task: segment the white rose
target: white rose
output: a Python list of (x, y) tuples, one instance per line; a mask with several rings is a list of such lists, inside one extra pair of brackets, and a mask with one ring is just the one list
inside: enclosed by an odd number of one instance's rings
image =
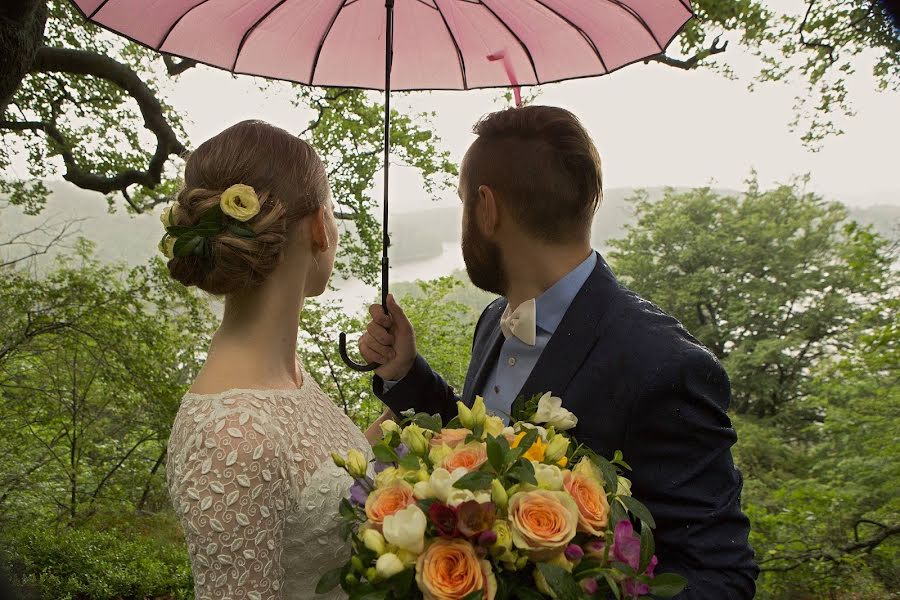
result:
[(426, 515), (415, 505), (411, 505), (404, 509), (386, 517), (383, 523), (383, 532), (385, 540), (392, 545), (415, 554), (420, 554), (424, 549), (425, 532), (427, 524)]
[(405, 566), (403, 562), (396, 554), (390, 553), (386, 553), (379, 557), (376, 563), (376, 571), (380, 577), (386, 579), (398, 574), (405, 570)]
[(548, 392), (540, 398), (537, 411), (532, 420), (536, 423), (544, 423), (555, 428), (557, 431), (564, 431), (572, 428), (576, 426), (578, 421), (577, 417), (571, 412), (562, 407), (562, 399), (553, 396)]
[(535, 471), (535, 475), (539, 488), (554, 491), (560, 491), (563, 487), (563, 474), (559, 467), (552, 465), (533, 463)]

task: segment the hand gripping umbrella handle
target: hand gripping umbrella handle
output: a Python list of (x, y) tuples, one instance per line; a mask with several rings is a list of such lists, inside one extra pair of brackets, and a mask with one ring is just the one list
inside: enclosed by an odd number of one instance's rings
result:
[(355, 362), (349, 355), (347, 349), (347, 333), (341, 332), (339, 336), (339, 350), (341, 358), (348, 367), (359, 372), (369, 372), (374, 370), (380, 366), (380, 364), (376, 363), (363, 364)]

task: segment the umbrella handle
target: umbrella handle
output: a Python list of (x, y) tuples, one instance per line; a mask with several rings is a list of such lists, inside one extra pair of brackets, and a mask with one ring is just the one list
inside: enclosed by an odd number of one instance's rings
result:
[(359, 372), (370, 372), (382, 365), (375, 363), (363, 364), (355, 362), (349, 355), (347, 349), (347, 335), (342, 331), (339, 336), (339, 352), (342, 359), (347, 366), (352, 369)]

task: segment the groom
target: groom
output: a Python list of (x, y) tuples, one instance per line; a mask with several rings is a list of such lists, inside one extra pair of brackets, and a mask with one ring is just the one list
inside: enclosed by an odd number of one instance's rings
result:
[[(740, 509), (741, 474), (734, 467), (730, 449), (737, 439), (726, 412), (730, 399), (729, 380), (718, 360), (674, 319), (621, 285), (601, 256), (590, 248), (591, 223), (602, 194), (600, 159), (592, 140), (575, 116), (561, 108), (530, 106), (491, 114), (475, 126), (477, 137), (462, 162), (459, 191), (463, 206), (463, 255), (472, 284), (502, 296), (484, 310), (475, 328), (472, 356), (461, 399), (470, 406), (478, 394), (496, 414), (508, 414), (515, 398), (552, 391), (579, 419), (573, 436), (604, 457), (620, 449), (633, 469), (633, 495), (646, 504), (656, 519), (657, 572), (672, 571), (688, 578), (688, 588), (678, 597), (684, 600), (752, 599), (758, 569), (748, 542), (749, 522)], [(446, 423), (456, 412), (457, 395), (416, 351), (414, 329), (391, 296), (387, 316), (378, 304), (371, 308), (372, 321), (359, 344), (365, 359), (381, 363), (374, 380), (374, 393), (396, 414), (411, 408), (441, 414)]]

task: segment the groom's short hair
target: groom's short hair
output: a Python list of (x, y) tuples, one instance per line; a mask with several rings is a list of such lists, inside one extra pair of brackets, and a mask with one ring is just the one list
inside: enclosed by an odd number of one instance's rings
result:
[(466, 158), (467, 182), (470, 194), (476, 194), (479, 185), (488, 185), (508, 207), (514, 218), (529, 232), (549, 242), (561, 242), (585, 236), (589, 239), (593, 217), (602, 199), (602, 176), (600, 156), (587, 131), (574, 114), (562, 108), (547, 106), (525, 106), (492, 113), (481, 119), (474, 127), (474, 133), (478, 135)]

